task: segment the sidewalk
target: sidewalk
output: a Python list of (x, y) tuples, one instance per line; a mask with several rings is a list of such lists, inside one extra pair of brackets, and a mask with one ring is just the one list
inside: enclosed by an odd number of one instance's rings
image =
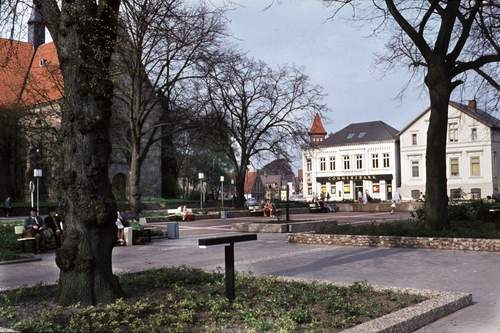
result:
[[(500, 255), (496, 253), (426, 250), (418, 249), (341, 247), (288, 244), (284, 234), (258, 234), (258, 241), (235, 244), (236, 268), (240, 271), (251, 271), (257, 274), (312, 278), (344, 282), (366, 280), (370, 283), (379, 285), (431, 289), (435, 290), (467, 292), (472, 293), (475, 304), (417, 331), (421, 333), (454, 333), (458, 332), (491, 333), (500, 332), (500, 289), (497, 281), (500, 274)], [(224, 266), (224, 250), (221, 245), (202, 249), (197, 248), (197, 238), (185, 238), (178, 240), (156, 240), (151, 245), (115, 248), (113, 256), (113, 266), (116, 273), (142, 270), (160, 267), (184, 265), (206, 269), (213, 269)], [(54, 262), (54, 253), (41, 254), (44, 261), (0, 266), (0, 289), (11, 288), (25, 284), (34, 284), (38, 282), (56, 283), (59, 272)]]

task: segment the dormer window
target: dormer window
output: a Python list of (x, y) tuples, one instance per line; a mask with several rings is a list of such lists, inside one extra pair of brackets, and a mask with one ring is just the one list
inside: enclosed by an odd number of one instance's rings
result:
[(43, 58), (41, 58), (39, 63), (41, 68), (42, 67), (43, 67), (47, 65), (48, 61), (47, 59)]
[(354, 137), (355, 133), (349, 133), (347, 137), (347, 139), (352, 139)]
[(477, 128), (471, 128), (471, 140), (473, 141), (477, 141)]

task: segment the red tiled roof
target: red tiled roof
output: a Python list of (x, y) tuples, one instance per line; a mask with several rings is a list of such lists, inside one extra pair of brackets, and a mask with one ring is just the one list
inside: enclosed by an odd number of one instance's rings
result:
[(245, 179), (244, 190), (245, 194), (249, 194), (252, 193), (252, 190), (255, 184), (257, 177), (257, 172), (253, 171), (248, 171), (247, 170)]
[(320, 117), (319, 114), (316, 114), (314, 118), (313, 123), (309, 131), (309, 135), (326, 135), (327, 133), (323, 125)]
[(59, 67), (59, 62), (56, 49), (54, 43), (47, 43), (39, 46), (34, 55), (32, 45), (29, 43), (4, 39), (0, 39), (0, 55), (3, 60), (0, 64), (0, 106), (7, 106), (19, 103), (27, 107), (59, 100), (63, 97), (63, 82)]
[(0, 106), (9, 106), (17, 104), (29, 67), (33, 52), (33, 46), (29, 43), (4, 39), (0, 39)]

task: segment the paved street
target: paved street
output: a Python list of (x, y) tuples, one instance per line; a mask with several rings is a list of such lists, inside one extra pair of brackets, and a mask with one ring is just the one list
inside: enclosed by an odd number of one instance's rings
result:
[[(337, 212), (339, 213), (309, 214), (302, 214), (290, 215), (291, 221), (323, 220), (324, 221), (336, 221), (340, 224), (353, 224), (370, 222), (374, 221), (381, 222), (391, 220), (407, 219), (411, 215), (407, 212), (399, 212), (392, 214), (385, 212), (373, 213), (355, 212)], [(263, 217), (241, 217), (243, 218), (220, 219), (202, 220), (190, 222), (184, 222), (180, 223), (180, 233), (181, 237), (185, 237), (208, 234), (215, 234), (228, 232), (232, 232), (231, 227), (231, 223), (244, 222), (261, 222), (270, 221), (275, 222), (275, 218)], [(151, 223), (147, 225), (165, 228), (165, 223)]]
[[(475, 304), (424, 328), (418, 332), (432, 333), (436, 332), (449, 333), (453, 332), (496, 333), (500, 332), (500, 289), (497, 281), (500, 274), (500, 254), (496, 253), (427, 250), (415, 249), (393, 249), (303, 245), (287, 244), (285, 234), (259, 234), (256, 242), (241, 243), (236, 245), (235, 255), (237, 269), (241, 271), (250, 271), (259, 274), (324, 279), (334, 281), (348, 282), (366, 280), (370, 283), (388, 286), (423, 288), (437, 290), (468, 292), (472, 293)], [(218, 246), (201, 249), (197, 248), (197, 238), (211, 234), (230, 233), (226, 219), (183, 224), (181, 234), (200, 233), (197, 237), (185, 236), (178, 240), (156, 240), (147, 246), (119, 247), (114, 250), (114, 272), (136, 271), (158, 267), (184, 265), (206, 269), (213, 269), (224, 266), (223, 247)], [(0, 289), (12, 288), (21, 284), (33, 284), (39, 282), (54, 283), (58, 277), (58, 271), (55, 265), (53, 253), (41, 254), (43, 261), (0, 266)], [(358, 214), (351, 214), (351, 220), (367, 218), (365, 216), (352, 217)]]

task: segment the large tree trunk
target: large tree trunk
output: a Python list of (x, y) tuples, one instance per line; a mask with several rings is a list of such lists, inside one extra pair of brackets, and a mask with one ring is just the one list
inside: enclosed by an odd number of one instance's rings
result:
[(448, 106), (452, 89), (451, 88), (450, 80), (446, 74), (445, 64), (437, 68), (430, 67), (429, 72), (425, 78), (425, 82), (429, 89), (431, 108), (431, 112), (427, 136), (426, 163), (426, 181), (425, 220), (427, 225), (435, 230), (441, 230), (448, 227), (448, 205), (447, 186), (446, 163), (446, 149), (448, 126)]
[(64, 220), (65, 238), (62, 246), (56, 253), (56, 264), (60, 268), (59, 289), (59, 301), (63, 304), (79, 303), (84, 304), (108, 303), (123, 295), (117, 277), (112, 274), (112, 252), (116, 239), (116, 206), (108, 176), (108, 170), (111, 148), (109, 134), (113, 88), (109, 73), (109, 64), (115, 38), (116, 25), (111, 14), (102, 19), (95, 20), (91, 18), (98, 15), (98, 8), (94, 2), (70, 2), (64, 5), (70, 7), (61, 18), (56, 44), (64, 80), (64, 92), (65, 98), (62, 108), (61, 136), (63, 153), (62, 168), (60, 175), (61, 203), (65, 213)]
[(246, 168), (242, 169), (244, 170), (239, 170), (236, 176), (235, 184), (236, 188), (236, 195), (235, 206), (236, 208), (240, 208), (244, 207), (245, 199), (245, 187), (244, 189), (246, 173)]
[(174, 143), (171, 135), (166, 135), (170, 129), (166, 127), (162, 128), (161, 153), (161, 168), (162, 180), (161, 178), (162, 185), (161, 189), (162, 197), (169, 198), (173, 198), (177, 197), (178, 189), (177, 180), (179, 176), (178, 167), (178, 162), (176, 156), (177, 152), (176, 152)]
[(129, 178), (129, 201), (132, 211), (136, 214), (140, 212), (142, 207), (141, 198), (141, 170), (142, 164), (140, 160), (140, 143), (133, 143), (131, 151), (131, 156)]

